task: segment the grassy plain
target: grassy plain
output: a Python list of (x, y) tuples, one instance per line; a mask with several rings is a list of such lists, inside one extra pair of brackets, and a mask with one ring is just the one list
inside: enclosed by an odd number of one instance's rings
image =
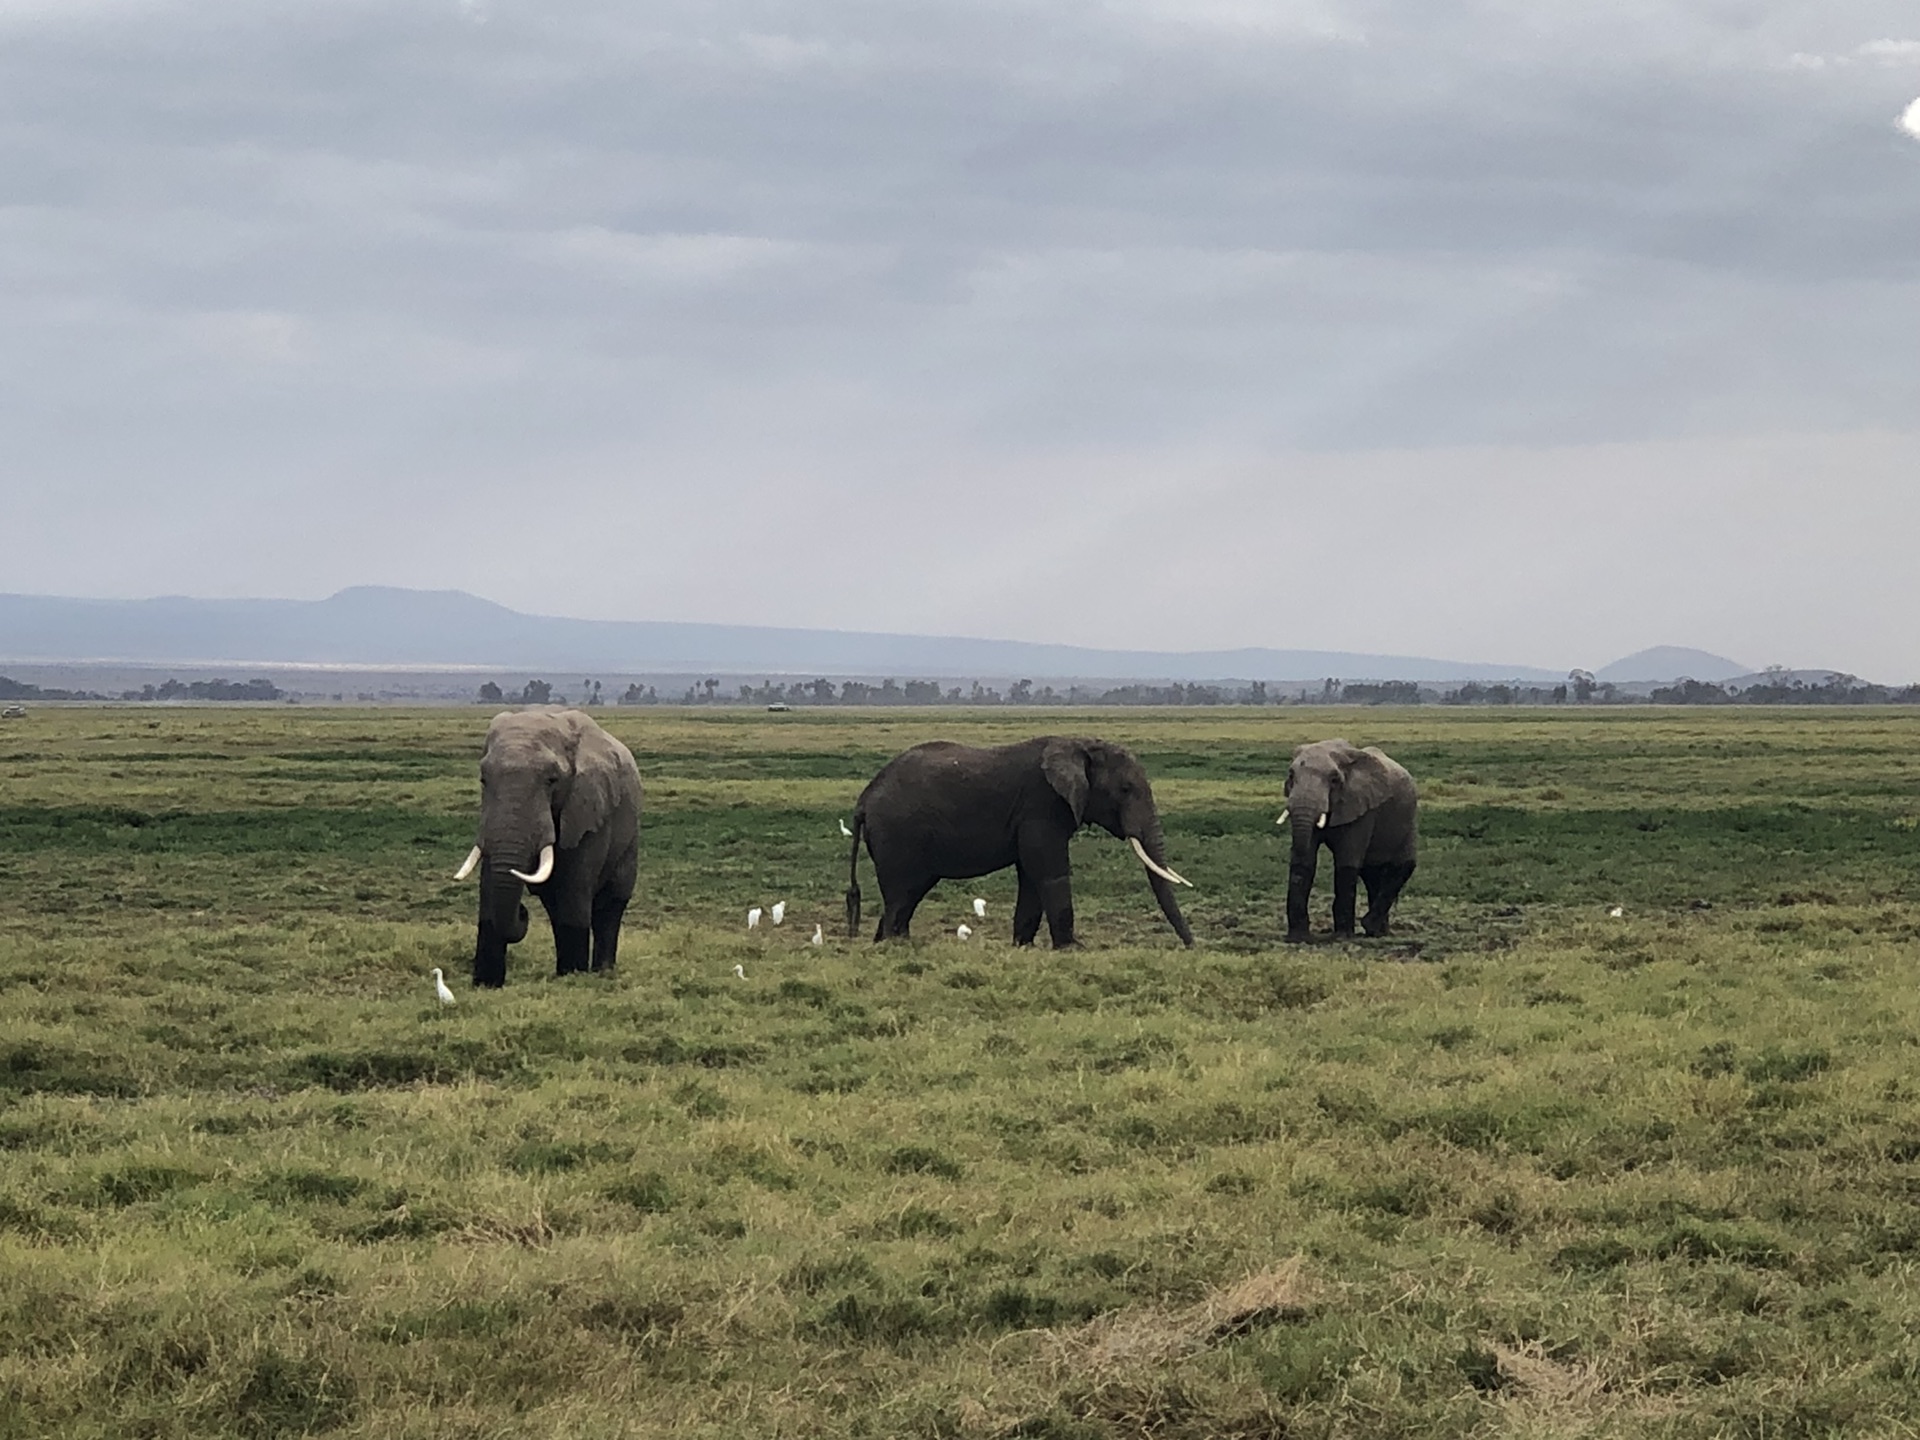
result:
[[(1914, 1435), (1920, 1426), (1920, 988), (1920, 717), (1905, 713), (1308, 711), (755, 713), (603, 712), (639, 758), (649, 789), (643, 871), (617, 977), (554, 980), (544, 928), (515, 950), (504, 992), (467, 989), (471, 892), (447, 879), (470, 839), (482, 712), (118, 709), (43, 710), (0, 727), (0, 1434), (68, 1437), (507, 1436), (1241, 1437)], [(837, 935), (846, 851), (835, 822), (883, 759), (918, 738), (1005, 739), (1048, 730), (1095, 731), (1135, 746), (1152, 772), (1200, 947), (1181, 952), (1122, 848), (1101, 836), (1075, 842), (1082, 953), (1010, 948), (1011, 876), (934, 892), (912, 944), (878, 949)], [(1292, 743), (1336, 733), (1389, 748), (1424, 784), (1424, 857), (1387, 941), (1283, 947), (1279, 781)], [(749, 938), (744, 909), (785, 897), (787, 926)], [(980, 938), (950, 937), (976, 887), (993, 906)], [(447, 968), (461, 1003), (439, 1012), (426, 969)]]

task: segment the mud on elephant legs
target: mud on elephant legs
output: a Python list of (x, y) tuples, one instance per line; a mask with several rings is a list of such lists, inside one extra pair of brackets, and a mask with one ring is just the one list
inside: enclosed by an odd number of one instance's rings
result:
[(1013, 919), (1013, 943), (1018, 946), (1031, 945), (1035, 940), (1044, 913), (1039, 888), (1024, 869), (1017, 869), (1018, 889)]
[(1351, 939), (1354, 931), (1357, 896), (1360, 873), (1358, 867), (1336, 866), (1334, 872), (1333, 915), (1333, 934), (1336, 939)]
[(591, 931), (589, 926), (564, 924), (556, 921), (553, 927), (556, 956), (556, 975), (563, 976), (588, 970), (590, 961)]
[(1035, 881), (1027, 870), (1021, 869), (1014, 918), (1014, 944), (1023, 946), (1032, 944), (1037, 936), (1042, 917), (1046, 920), (1052, 945), (1056, 949), (1076, 948), (1077, 944), (1070, 877), (1064, 876)]
[(1384, 936), (1389, 932), (1391, 908), (1415, 869), (1415, 862), (1408, 861), (1369, 867), (1361, 872), (1368, 893), (1368, 910), (1362, 921), (1363, 932), (1370, 937)]
[(874, 937), (876, 941), (891, 938), (905, 938), (909, 935), (911, 922), (918, 905), (937, 883), (937, 876), (907, 882), (896, 882), (891, 886), (884, 879), (881, 884), (883, 903), (883, 913)]
[(1310, 939), (1309, 901), (1317, 867), (1310, 863), (1290, 866), (1289, 886), (1286, 906), (1287, 922), (1287, 942), (1302, 943)]
[(1078, 943), (1074, 932), (1075, 918), (1069, 877), (1061, 876), (1041, 883), (1039, 889), (1053, 947), (1057, 950), (1075, 948)]
[(591, 921), (592, 951), (590, 968), (594, 973), (611, 972), (616, 966), (619, 931), (627, 901), (618, 897), (606, 897), (596, 902)]

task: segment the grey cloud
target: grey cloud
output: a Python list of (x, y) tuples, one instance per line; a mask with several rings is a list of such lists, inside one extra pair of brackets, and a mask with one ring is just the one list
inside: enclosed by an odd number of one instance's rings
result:
[[(14, 587), (56, 589), (84, 551), (128, 589), (171, 588), (151, 546), (298, 548), (305, 568), (228, 560), (194, 572), (225, 592), (272, 583), (319, 595), (351, 580), (453, 584), (533, 609), (766, 621), (775, 582), (652, 555), (627, 582), (574, 579), (574, 602), (503, 589), (459, 503), (559, 483), (646, 538), (674, 532), (705, 556), (728, 543), (713, 506), (777, 516), (789, 540), (820, 553), (852, 533), (940, 533), (952, 489), (1007, 498), (1036, 524), (1102, 504), (1097, 466), (1149, 455), (1138, 494), (1157, 495), (1223, 456), (1397, 451), (1522, 546), (1538, 517), (1503, 520), (1434, 448), (1666, 444), (1710, 436), (1910, 428), (1920, 390), (1907, 358), (1920, 318), (1918, 151), (1893, 125), (1919, 87), (1907, 4), (1428, 3), (1424, 0), (901, 4), (748, 0), (632, 6), (453, 0), (0, 4), (0, 415), (13, 449), (0, 485), (24, 490), (47, 537)], [(1016, 623), (994, 596), (1046, 594), (1058, 547), (1010, 525), (994, 556), (920, 564), (923, 624)], [(1102, 524), (1111, 547), (1159, 533), (1151, 499)], [(896, 623), (809, 596), (808, 623)], [(565, 542), (534, 537), (530, 571), (567, 575)], [(53, 493), (98, 507), (85, 527), (61, 517)], [(380, 517), (409, 538), (395, 547), (350, 517)], [(1633, 634), (1621, 648), (1707, 636)]]

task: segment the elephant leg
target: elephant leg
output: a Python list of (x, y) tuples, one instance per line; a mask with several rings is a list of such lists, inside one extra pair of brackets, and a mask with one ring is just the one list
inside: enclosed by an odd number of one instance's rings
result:
[(1410, 861), (1385, 864), (1363, 873), (1369, 876), (1368, 883), (1369, 908), (1363, 923), (1364, 932), (1370, 936), (1384, 936), (1389, 932), (1391, 908), (1414, 871), (1415, 863)]
[(1074, 930), (1075, 921), (1071, 885), (1071, 866), (1066, 847), (1071, 834), (1056, 835), (1044, 830), (1036, 830), (1022, 837), (1016, 862), (1021, 880), (1023, 896), (1029, 887), (1047, 921), (1051, 942), (1055, 949), (1071, 948), (1077, 943)]
[(556, 923), (553, 927), (556, 953), (556, 975), (563, 976), (577, 972), (586, 972), (590, 967), (590, 959), (592, 931), (589, 925), (573, 925)]
[(591, 922), (592, 951), (590, 967), (593, 972), (610, 972), (615, 968), (620, 927), (627, 903), (625, 898), (608, 896), (595, 905)]
[(588, 970), (593, 952), (593, 893), (586, 868), (578, 863), (572, 851), (566, 851), (551, 880), (540, 889), (540, 903), (547, 913), (547, 924), (553, 925), (553, 974), (567, 975)]
[(1333, 931), (1336, 938), (1351, 938), (1354, 930), (1359, 873), (1358, 867), (1336, 866), (1334, 872)]
[(1286, 908), (1287, 926), (1286, 940), (1297, 943), (1306, 941), (1310, 936), (1309, 901), (1315, 877), (1316, 867), (1311, 861), (1304, 864), (1291, 864)]
[(937, 877), (917, 877), (910, 883), (896, 884), (891, 891), (883, 884), (883, 913), (876, 939), (897, 938), (908, 938), (912, 919), (918, 905), (937, 883)]
[(1381, 865), (1364, 865), (1360, 868), (1359, 877), (1367, 898), (1367, 909), (1360, 919), (1361, 930), (1368, 936), (1376, 936), (1383, 933), (1384, 920), (1381, 899), (1385, 892), (1387, 866)]
[(1075, 919), (1070, 878), (1065, 875), (1042, 882), (1040, 888), (1041, 902), (1046, 915), (1053, 948), (1057, 950), (1075, 948), (1078, 944), (1075, 934)]
[(1019, 946), (1031, 945), (1036, 938), (1044, 912), (1039, 888), (1024, 869), (1018, 869), (1018, 889), (1013, 919), (1013, 942)]

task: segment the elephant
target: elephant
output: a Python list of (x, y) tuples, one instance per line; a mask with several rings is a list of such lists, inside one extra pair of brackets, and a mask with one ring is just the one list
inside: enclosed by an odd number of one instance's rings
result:
[(642, 783), (629, 749), (580, 710), (540, 709), (498, 714), (489, 725), (481, 761), (481, 811), (477, 843), (454, 877), (460, 881), (479, 868), (478, 930), (471, 973), (475, 986), (498, 987), (505, 983), (507, 947), (526, 935), (529, 914), (521, 901), (523, 885), (543, 903), (554, 934), (557, 974), (612, 970), (616, 962), (619, 927), (637, 879)]
[(1369, 937), (1388, 934), (1390, 910), (1417, 865), (1417, 789), (1410, 773), (1376, 747), (1360, 748), (1336, 738), (1297, 747), (1284, 785), (1288, 806), (1279, 823), (1291, 823), (1291, 859), (1287, 900), (1287, 940), (1300, 943), (1309, 937), (1308, 902), (1315, 875), (1318, 848), (1324, 843), (1332, 852), (1334, 864), (1333, 931), (1335, 938), (1352, 938), (1358, 882), (1365, 882), (1369, 908), (1361, 924)]
[(846, 905), (849, 937), (858, 933), (861, 906), (857, 861), (864, 838), (881, 891), (883, 910), (874, 940), (907, 936), (914, 910), (938, 880), (968, 878), (1015, 866), (1019, 879), (1011, 936), (1017, 945), (1032, 944), (1044, 914), (1056, 950), (1076, 945), (1068, 842), (1082, 825), (1096, 825), (1129, 842), (1146, 870), (1163, 914), (1185, 946), (1194, 943), (1172, 887), (1190, 884), (1167, 866), (1163, 833), (1147, 775), (1137, 759), (1121, 746), (1093, 738), (1043, 736), (992, 749), (939, 741), (914, 746), (887, 763), (863, 791), (854, 809)]

